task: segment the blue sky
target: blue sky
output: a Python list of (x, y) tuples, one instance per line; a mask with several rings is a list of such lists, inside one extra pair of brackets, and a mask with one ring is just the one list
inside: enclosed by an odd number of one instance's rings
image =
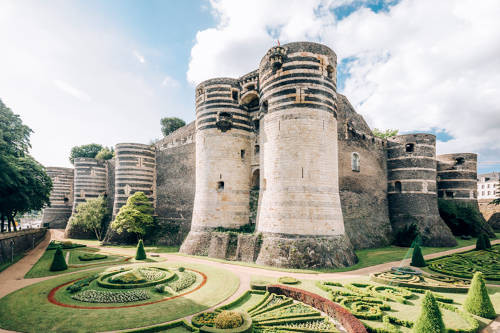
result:
[[(194, 119), (194, 88), (197, 83), (215, 76), (239, 76), (256, 68), (261, 57), (278, 39), (283, 43), (301, 40), (321, 42), (333, 48), (338, 56), (338, 87), (373, 128), (398, 128), (403, 134), (414, 131), (435, 133), (438, 139), (438, 153), (479, 152), (480, 172), (500, 170), (500, 143), (497, 138), (500, 131), (500, 24), (494, 14), (500, 10), (498, 0), (483, 0), (479, 5), (476, 1), (430, 0), (259, 0), (251, 1), (229, 0), (146, 1), (116, 0), (62, 0), (32, 1), (0, 0), (0, 39), (8, 47), (0, 55), (0, 98), (34, 130), (32, 154), (46, 166), (70, 166), (67, 157), (72, 146), (93, 142), (110, 146), (120, 142), (148, 142), (161, 136), (159, 118), (167, 116), (177, 116), (189, 122)], [(468, 48), (464, 48), (463, 40), (469, 40)]]

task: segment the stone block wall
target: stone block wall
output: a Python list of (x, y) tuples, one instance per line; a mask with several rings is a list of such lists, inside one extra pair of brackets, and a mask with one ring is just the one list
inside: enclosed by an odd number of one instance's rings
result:
[[(18, 231), (18, 232), (0, 234), (0, 264), (11, 261), (11, 249), (13, 248), (14, 257), (22, 254), (26, 251), (31, 250), (35, 246), (42, 240), (43, 240), (48, 229), (44, 228), (34, 229)], [(13, 247), (10, 246), (13, 241)]]
[(491, 204), (492, 199), (488, 199), (484, 200), (479, 200), (478, 203), (480, 211), (488, 224), (489, 225), (497, 232), (500, 231), (500, 205), (497, 205)]
[(47, 167), (47, 173), (51, 179), (53, 184), (53, 188), (50, 197), (50, 207), (43, 208), (42, 219), (42, 225), (45, 225), (50, 228), (65, 228), (68, 221), (71, 216), (74, 198), (73, 197), (74, 169), (70, 168), (51, 167)]
[(90, 198), (96, 198), (100, 195), (105, 195), (106, 194), (108, 180), (107, 177), (107, 165), (105, 161), (98, 160), (94, 158), (76, 158), (74, 161), (75, 170), (74, 189), (74, 196), (73, 213), (76, 212), (76, 209), (80, 203), (84, 202)]

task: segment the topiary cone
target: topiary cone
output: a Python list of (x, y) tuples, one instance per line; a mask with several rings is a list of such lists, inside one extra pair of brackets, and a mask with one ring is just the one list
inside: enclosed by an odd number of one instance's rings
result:
[(485, 236), (482, 232), (478, 237), (477, 241), (476, 242), (476, 250), (485, 250), (487, 248), (486, 245)]
[(487, 234), (485, 233), (483, 236), (483, 237), (485, 244), (485, 248), (487, 249), (491, 249), (491, 243), (489, 238)]
[(137, 249), (135, 259), (138, 260), (142, 260), (146, 259), (146, 254), (143, 243), (142, 239), (138, 241)]
[(63, 252), (61, 248), (62, 247), (58, 247), (55, 252), (52, 263), (50, 269), (50, 271), (60, 271), (65, 270), (68, 268), (65, 260)]
[(496, 317), (496, 313), (486, 289), (485, 282), (481, 272), (476, 272), (473, 277), (466, 299), (464, 303), (464, 308), (470, 313), (486, 318), (493, 319)]
[(446, 332), (445, 326), (443, 321), (441, 312), (435, 299), (433, 295), (430, 291), (427, 291), (424, 297), (422, 304), (422, 310), (420, 316), (417, 321), (414, 327), (414, 333), (442, 333)]
[(410, 265), (416, 267), (425, 267), (426, 265), (426, 263), (423, 257), (421, 249), (418, 243), (415, 243), (415, 245), (412, 256), (412, 260)]

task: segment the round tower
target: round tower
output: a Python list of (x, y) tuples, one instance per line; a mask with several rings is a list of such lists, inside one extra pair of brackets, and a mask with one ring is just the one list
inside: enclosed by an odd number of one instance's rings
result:
[(391, 223), (397, 238), (398, 233), (409, 229), (414, 224), (423, 239), (424, 246), (456, 246), (456, 241), (447, 225), (440, 217), (437, 204), (436, 165), (436, 137), (431, 134), (410, 134), (393, 137), (389, 139), (387, 148), (388, 166), (388, 194)]
[(129, 196), (140, 191), (150, 198), (155, 206), (156, 153), (154, 146), (144, 144), (132, 143), (120, 143), (115, 146), (116, 163), (115, 166), (115, 191), (113, 211), (113, 216), (116, 216), (120, 208), (125, 205)]
[(49, 228), (65, 228), (68, 221), (72, 213), (73, 197), (74, 169), (70, 168), (52, 167), (47, 167), (46, 170), (53, 183), (53, 187), (50, 196), (50, 207), (43, 208), (42, 220), (42, 224), (46, 225), (48, 223)]
[(329, 48), (323, 45), (309, 42), (299, 42), (271, 48), (261, 62), (259, 69), (261, 110), (263, 115), (260, 121), (260, 185), (261, 197), (256, 230), (263, 234), (263, 243), (256, 263), (285, 267), (335, 267), (353, 265), (356, 260), (351, 244), (345, 233), (339, 194), (336, 92), (336, 54)]
[(470, 201), (477, 201), (477, 154), (471, 153), (459, 153), (455, 154), (445, 154), (437, 156), (437, 174), (438, 196), (439, 198), (448, 199), (452, 199)]
[(74, 163), (75, 168), (74, 187), (74, 196), (73, 213), (75, 213), (78, 205), (90, 198), (96, 198), (100, 195), (106, 194), (107, 184), (107, 169), (105, 161), (101, 161), (94, 158), (75, 158)]
[(191, 254), (206, 255), (208, 250), (210, 235), (210, 231), (219, 228), (235, 229), (249, 223), (250, 160), (250, 151), (253, 134), (253, 128), (250, 123), (248, 112), (244, 107), (240, 106), (240, 85), (238, 80), (227, 78), (219, 78), (206, 81), (198, 85), (196, 89), (196, 186), (191, 229), (181, 248), (181, 252)]

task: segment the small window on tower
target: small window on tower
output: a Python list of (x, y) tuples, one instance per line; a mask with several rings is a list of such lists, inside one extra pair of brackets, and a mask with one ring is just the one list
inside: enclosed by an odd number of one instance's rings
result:
[(67, 204), (69, 201), (70, 200), (66, 197), (64, 197), (64, 199), (63, 199), (65, 204)]
[(352, 162), (351, 160), (352, 167), (352, 171), (360, 172), (360, 157), (358, 153), (354, 152), (353, 154), (352, 152)]
[(465, 159), (462, 157), (458, 157), (457, 156), (455, 165), (463, 165), (465, 163)]
[(453, 191), (446, 191), (446, 193), (445, 191), (446, 197), (450, 198), (454, 198), (454, 196), (455, 196)]
[(220, 192), (224, 190), (224, 181), (221, 181), (217, 182), (217, 191)]
[(237, 90), (233, 90), (232, 93), (232, 98), (234, 101), (238, 101), (238, 92)]
[(240, 151), (241, 159), (243, 159), (245, 158), (245, 150), (242, 150)]
[(395, 184), (395, 191), (399, 193), (403, 192), (402, 191), (402, 183), (400, 181), (396, 181)]
[(406, 148), (406, 152), (414, 152), (414, 145), (413, 143), (409, 143), (405, 146)]
[(257, 154), (260, 152), (260, 146), (259, 145), (255, 145), (254, 149), (254, 153)]

